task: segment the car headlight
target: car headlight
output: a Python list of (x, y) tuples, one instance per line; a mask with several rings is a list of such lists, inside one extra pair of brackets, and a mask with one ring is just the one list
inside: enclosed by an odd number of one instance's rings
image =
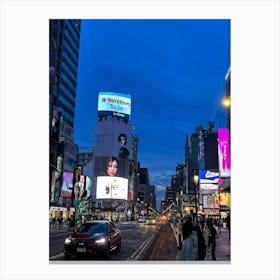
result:
[(106, 239), (104, 237), (96, 240), (95, 239), (95, 243), (98, 244), (102, 244), (106, 243)]
[(72, 241), (73, 240), (69, 237), (65, 239), (64, 244), (66, 245), (71, 243)]

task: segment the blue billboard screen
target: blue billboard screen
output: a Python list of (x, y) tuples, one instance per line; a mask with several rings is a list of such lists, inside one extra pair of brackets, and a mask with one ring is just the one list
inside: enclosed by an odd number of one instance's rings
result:
[(114, 112), (126, 115), (131, 115), (131, 97), (129, 94), (125, 94), (112, 92), (101, 92), (99, 93), (98, 102), (98, 111)]

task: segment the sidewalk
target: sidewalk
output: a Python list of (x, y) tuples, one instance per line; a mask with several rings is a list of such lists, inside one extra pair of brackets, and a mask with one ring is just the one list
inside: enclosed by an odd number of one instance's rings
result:
[(229, 233), (228, 229), (224, 228), (222, 228), (218, 238), (216, 240), (216, 255), (217, 261), (230, 261), (230, 244)]

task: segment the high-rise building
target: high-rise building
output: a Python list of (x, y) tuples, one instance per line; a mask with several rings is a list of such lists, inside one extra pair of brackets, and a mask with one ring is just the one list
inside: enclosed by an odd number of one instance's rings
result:
[(76, 97), (76, 92), (78, 68), (80, 38), (81, 20), (50, 20), (50, 36), (49, 40), (50, 48), (50, 106), (50, 113), (53, 109), (53, 106), (57, 107), (62, 114), (64, 120), (69, 126), (73, 128), (74, 124), (75, 101)]
[(65, 20), (59, 19), (49, 20), (49, 80), (49, 103), (50, 149), (50, 202), (63, 204), (63, 199), (60, 198), (61, 184), (64, 171), (72, 172), (77, 164), (78, 147), (74, 142), (74, 121), (76, 94), (80, 38), (81, 20), (73, 20), (69, 19)]
[[(133, 213), (134, 190), (135, 182), (137, 178), (137, 155), (138, 137), (132, 135), (132, 126), (129, 122), (131, 111), (131, 96), (127, 94), (112, 92), (100, 92), (98, 96), (98, 106), (97, 119), (94, 131), (94, 156), (92, 160), (84, 166), (84, 173), (91, 178), (95, 187), (91, 191), (91, 195), (95, 203), (96, 207), (102, 210), (102, 214), (104, 218), (115, 219), (124, 219), (126, 213), (130, 218)], [(111, 167), (115, 169), (114, 174), (110, 171)]]

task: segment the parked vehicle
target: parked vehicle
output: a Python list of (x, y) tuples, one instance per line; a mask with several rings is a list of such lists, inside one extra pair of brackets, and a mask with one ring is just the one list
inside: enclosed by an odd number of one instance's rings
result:
[(108, 259), (112, 251), (121, 249), (121, 232), (115, 225), (112, 221), (98, 220), (94, 220), (92, 221), (88, 221), (81, 225), (78, 229), (65, 239), (64, 246), (64, 253), (65, 259), (70, 259), (71, 257), (88, 256), (100, 256), (103, 258)]

